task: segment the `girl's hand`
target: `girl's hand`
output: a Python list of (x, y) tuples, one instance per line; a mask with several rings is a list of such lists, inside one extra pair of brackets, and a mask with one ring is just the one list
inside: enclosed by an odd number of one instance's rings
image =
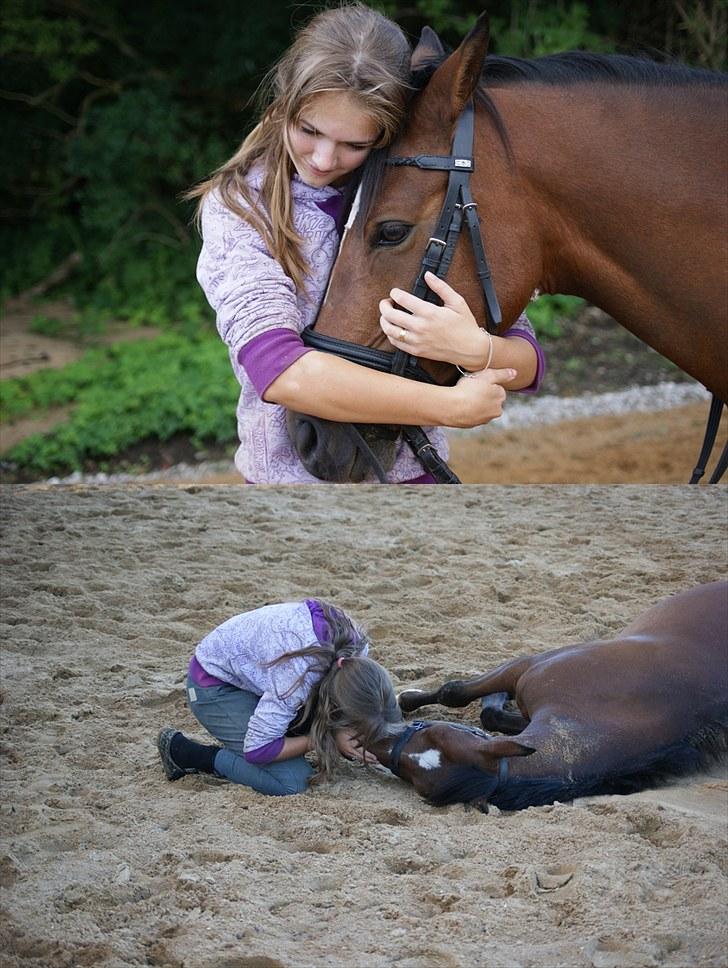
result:
[(347, 759), (370, 764), (377, 764), (378, 760), (374, 755), (363, 748), (352, 730), (342, 729), (334, 732), (334, 738), (338, 749), (342, 756)]
[(502, 385), (509, 383), (516, 377), (517, 371), (510, 369), (490, 369), (461, 378), (450, 391), (453, 395), (453, 412), (447, 426), (466, 428), (481, 425), (501, 416), (503, 403), (506, 397), (506, 392)]
[[(391, 290), (390, 297), (380, 302), (380, 326), (392, 345), (401, 350), (426, 359), (448, 362), (476, 372), (486, 365), (490, 346), (487, 333), (479, 327), (465, 299), (444, 281), (428, 271), (424, 277), (428, 285), (443, 301), (443, 306), (436, 306), (398, 288)], [(396, 309), (394, 303), (403, 308)]]

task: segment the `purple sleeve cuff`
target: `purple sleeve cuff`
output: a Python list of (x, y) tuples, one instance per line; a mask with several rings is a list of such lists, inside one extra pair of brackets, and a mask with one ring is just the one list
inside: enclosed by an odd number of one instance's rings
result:
[(279, 327), (262, 333), (243, 346), (238, 353), (238, 361), (251, 381), (258, 395), (262, 398), (266, 390), (279, 375), (300, 357), (312, 349), (304, 345), (299, 334), (288, 328)]
[(325, 617), (321, 604), (318, 600), (312, 599), (306, 599), (305, 602), (311, 615), (314, 632), (319, 642), (324, 643), (330, 641), (330, 629)]
[(284, 738), (281, 737), (270, 742), (261, 747), (244, 753), (244, 757), (247, 762), (258, 765), (270, 763), (282, 750), (284, 743)]
[(533, 381), (529, 386), (512, 392), (532, 394), (538, 392), (542, 383), (546, 370), (546, 365), (545, 356), (543, 350), (534, 334), (524, 329), (513, 327), (504, 334), (505, 338), (512, 338), (516, 337), (528, 341), (533, 347), (536, 353), (537, 361), (537, 368), (535, 377)]

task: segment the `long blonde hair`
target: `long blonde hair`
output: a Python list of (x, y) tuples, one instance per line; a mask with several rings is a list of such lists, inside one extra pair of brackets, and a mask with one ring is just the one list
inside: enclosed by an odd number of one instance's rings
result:
[(321, 682), (311, 732), (314, 748), (317, 754), (320, 778), (328, 778), (336, 768), (338, 753), (334, 735), (335, 730), (345, 729), (353, 733), (364, 748), (370, 750), (373, 744), (398, 733), (401, 729), (403, 719), (389, 674), (381, 665), (366, 656), (354, 655), (336, 664), (334, 669)]
[[(381, 132), (375, 148), (390, 142), (402, 120), (409, 86), (410, 48), (402, 29), (386, 17), (360, 3), (349, 3), (318, 13), (298, 34), (294, 42), (262, 83), (259, 96), (262, 113), (259, 121), (233, 156), (207, 179), (184, 194), (186, 199), (199, 198), (198, 221), (204, 199), (212, 190), (217, 192), (225, 206), (260, 232), (266, 246), (298, 288), (302, 288), (309, 268), (301, 251), (302, 240), (293, 226), (293, 209), (290, 184), (294, 169), (288, 151), (287, 133), (316, 95), (333, 91), (346, 91), (359, 101), (363, 111), (373, 119)], [(260, 194), (250, 190), (245, 177), (256, 162), (262, 163), (264, 173)]]
[(403, 720), (389, 675), (382, 666), (362, 654), (369, 642), (365, 631), (345, 613), (325, 602), (320, 602), (327, 625), (326, 637), (316, 644), (287, 652), (270, 662), (268, 666), (275, 666), (293, 658), (302, 657), (309, 659), (308, 668), (290, 687), (285, 697), (295, 691), (311, 672), (319, 672), (321, 676), (311, 690), (295, 721), (297, 731), (309, 731), (318, 767), (317, 781), (330, 778), (340, 761), (334, 733), (340, 729), (352, 730), (365, 747), (395, 732)]

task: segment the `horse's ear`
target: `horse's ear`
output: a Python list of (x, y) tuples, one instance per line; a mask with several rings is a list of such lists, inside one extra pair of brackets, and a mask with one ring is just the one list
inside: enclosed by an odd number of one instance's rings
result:
[(452, 88), (452, 100), (453, 118), (459, 116), (468, 101), (472, 96), (479, 81), (488, 47), (490, 34), (488, 12), (483, 12), (450, 59), (453, 61), (454, 77)]
[(535, 748), (530, 747), (515, 740), (502, 737), (498, 737), (490, 740), (484, 752), (491, 756), (502, 757), (529, 756), (536, 752)]
[(441, 60), (445, 55), (445, 50), (437, 34), (429, 26), (425, 26), (422, 30), (418, 43), (412, 54), (411, 61), (411, 69), (413, 73), (419, 71), (428, 66)]

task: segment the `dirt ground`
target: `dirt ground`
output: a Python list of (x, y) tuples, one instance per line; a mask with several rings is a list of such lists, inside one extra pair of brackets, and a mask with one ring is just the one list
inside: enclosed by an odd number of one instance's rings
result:
[[(344, 764), (339, 779), (294, 798), (265, 798), (247, 789), (193, 776), (170, 785), (163, 775), (153, 742), (158, 728), (169, 723), (201, 735), (184, 703), (182, 675), (198, 638), (234, 613), (274, 601), (320, 595), (351, 611), (370, 630), (376, 658), (388, 667), (397, 686), (420, 686), (485, 670), (511, 656), (611, 634), (659, 598), (726, 575), (726, 489), (675, 487), (308, 488), (131, 486), (2, 488), (2, 685), (1, 722), (0, 963), (8, 968), (159, 965), (192, 968), (432, 968), (725, 966), (726, 945), (728, 778), (724, 770), (651, 793), (534, 808), (514, 814), (431, 808), (387, 772)], [(473, 720), (476, 709), (446, 713)]]
[[(451, 434), (451, 465), (464, 483), (526, 484), (531, 483), (615, 483), (676, 484), (687, 482), (696, 463), (703, 437), (708, 410), (708, 403), (697, 403), (668, 410), (595, 417), (535, 427), (501, 430), (495, 424), (475, 433)], [(702, 483), (706, 483), (728, 437), (728, 427), (724, 419)]]

